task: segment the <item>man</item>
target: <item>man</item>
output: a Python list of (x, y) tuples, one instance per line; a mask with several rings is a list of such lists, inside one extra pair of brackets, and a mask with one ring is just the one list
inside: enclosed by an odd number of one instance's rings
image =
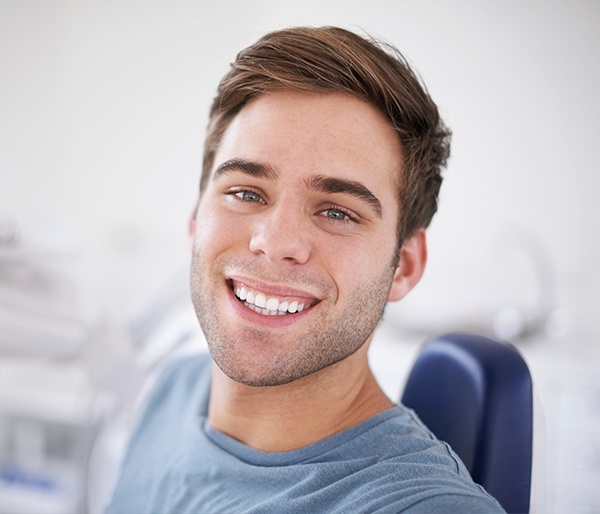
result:
[(367, 363), (367, 351), (386, 302), (400, 300), (415, 286), (423, 272), (427, 256), (425, 230), (436, 209), (442, 169), (449, 153), (449, 133), (438, 116), (437, 108), (398, 52), (338, 28), (295, 28), (271, 33), (240, 53), (220, 85), (210, 114), (199, 200), (189, 225), (193, 246), (191, 280), (193, 301), (212, 356), (188, 358), (172, 365), (161, 377), (127, 453), (109, 512), (206, 513), (225, 512), (503, 512), (499, 505), (471, 480), (463, 465), (447, 446), (435, 439), (411, 412), (392, 403), (377, 385)]

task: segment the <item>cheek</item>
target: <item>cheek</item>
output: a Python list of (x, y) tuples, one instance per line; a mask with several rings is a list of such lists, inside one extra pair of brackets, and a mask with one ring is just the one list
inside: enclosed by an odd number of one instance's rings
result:
[(389, 267), (393, 257), (395, 248), (395, 244), (391, 244), (387, 238), (356, 237), (349, 240), (342, 239), (338, 241), (333, 238), (328, 238), (320, 245), (322, 254), (329, 264), (330, 269), (338, 269), (342, 272), (365, 277), (380, 273), (382, 269)]
[(206, 255), (218, 253), (226, 249), (231, 246), (238, 244), (244, 239), (244, 235), (247, 231), (239, 219), (232, 219), (232, 216), (226, 212), (222, 212), (218, 209), (207, 206), (200, 208), (197, 214), (196, 225), (195, 240), (194, 244), (195, 250), (201, 252)]
[(382, 259), (378, 259), (379, 252), (373, 248), (374, 244), (372, 240), (368, 240), (364, 238), (339, 238), (324, 236), (314, 247), (315, 259), (332, 278), (336, 284), (340, 293), (350, 290), (358, 283), (368, 280), (379, 272), (382, 266)]

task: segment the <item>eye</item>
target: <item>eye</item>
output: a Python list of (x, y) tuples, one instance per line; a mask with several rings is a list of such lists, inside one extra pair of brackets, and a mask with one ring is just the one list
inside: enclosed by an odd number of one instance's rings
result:
[(259, 193), (251, 190), (233, 190), (226, 193), (240, 202), (255, 203), (259, 203), (264, 204), (266, 203)]
[(347, 214), (337, 209), (329, 209), (325, 211), (327, 217), (336, 221), (344, 221), (349, 218)]
[(344, 223), (355, 222), (356, 220), (350, 212), (344, 209), (337, 207), (332, 206), (320, 212), (320, 214), (324, 216), (330, 220), (337, 223)]

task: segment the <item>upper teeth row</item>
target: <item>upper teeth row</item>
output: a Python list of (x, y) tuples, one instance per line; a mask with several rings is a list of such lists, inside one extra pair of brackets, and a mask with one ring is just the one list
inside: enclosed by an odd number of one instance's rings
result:
[(292, 313), (299, 312), (303, 310), (305, 306), (297, 301), (284, 301), (280, 302), (277, 298), (267, 298), (263, 293), (256, 293), (242, 286), (235, 289), (235, 294), (239, 299), (257, 307), (275, 313), (283, 313), (287, 312)]

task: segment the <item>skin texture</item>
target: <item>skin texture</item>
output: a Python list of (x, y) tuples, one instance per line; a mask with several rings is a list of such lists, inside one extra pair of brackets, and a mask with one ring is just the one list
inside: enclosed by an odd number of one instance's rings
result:
[[(243, 108), (225, 132), (217, 153), (211, 178), (190, 222), (190, 234), (193, 238), (192, 291), (194, 305), (215, 362), (209, 419), (213, 427), (251, 446), (267, 451), (283, 451), (307, 445), (357, 423), (393, 405), (378, 387), (368, 367), (367, 350), (386, 302), (401, 299), (420, 279), (427, 258), (424, 230), (420, 230), (403, 244), (398, 264), (395, 233), (400, 210), (395, 185), (402, 166), (402, 152), (396, 134), (376, 109), (360, 99), (336, 93), (271, 92), (252, 101)], [(241, 285), (281, 301), (305, 303), (303, 312), (279, 316), (263, 316), (244, 306), (234, 295), (233, 287)]]

